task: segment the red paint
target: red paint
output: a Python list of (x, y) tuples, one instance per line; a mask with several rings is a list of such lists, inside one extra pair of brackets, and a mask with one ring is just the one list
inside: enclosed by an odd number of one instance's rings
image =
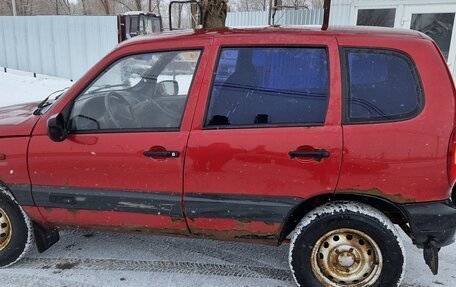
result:
[(24, 104), (0, 108), (0, 137), (23, 136), (30, 136), (30, 135), (35, 124), (39, 118), (33, 115), (33, 111), (36, 109), (37, 103), (32, 104)]
[(37, 222), (38, 223), (42, 226), (47, 227), (51, 227), (53, 224), (50, 223), (46, 220), (45, 219), (40, 212), (38, 207), (32, 206), (22, 206), (22, 207), (24, 211), (29, 217), (33, 222)]
[(169, 217), (156, 215), (140, 214), (123, 212), (123, 213), (104, 211), (75, 210), (71, 211), (66, 209), (54, 208), (46, 208), (41, 210), (44, 216), (54, 223), (56, 226), (63, 227), (77, 227), (91, 229), (107, 229), (111, 228), (117, 231), (124, 231), (155, 232), (172, 233), (172, 232), (184, 235), (187, 234), (186, 226), (184, 220), (175, 220)]
[(338, 189), (354, 189), (365, 190), (376, 188), (386, 195), (400, 195), (405, 198), (420, 202), (442, 200), (449, 198), (451, 189), (447, 174), (448, 147), (455, 120), (455, 96), (452, 82), (448, 79), (447, 68), (432, 42), (418, 38), (403, 39), (395, 38), (381, 41), (376, 37), (361, 38), (348, 35), (344, 37), (338, 37), (339, 45), (350, 46), (371, 46), (397, 49), (406, 53), (413, 59), (420, 73), (425, 96), (425, 108), (416, 118), (405, 121), (385, 124), (347, 125), (343, 126), (344, 134), (344, 157)]
[(5, 160), (0, 160), (0, 182), (11, 184), (17, 184), (30, 185), (30, 182), (27, 169), (27, 148), (30, 137), (22, 137), (0, 138), (0, 153), (5, 154)]
[[(182, 32), (135, 38), (122, 44), (102, 60), (68, 90), (49, 112), (40, 117), (30, 115), (32, 106), (20, 106), (0, 109), (0, 136), (25, 136), (0, 139), (0, 152), (7, 155), (6, 161), (0, 161), (0, 177), (6, 184), (29, 184), (38, 185), (172, 192), (182, 195), (185, 203), (185, 193), (281, 196), (307, 198), (342, 190), (360, 193), (374, 189), (387, 198), (394, 195), (419, 202), (441, 200), (449, 197), (450, 186), (448, 182), (448, 154), (450, 138), (456, 119), (453, 82), (449, 79), (447, 68), (432, 42), (413, 31), (398, 31), (391, 29), (333, 29), (323, 32), (316, 28), (267, 28), (261, 29)], [(220, 47), (242, 45), (299, 45), (328, 47), (330, 78), (330, 101), (325, 126), (213, 130), (204, 130), (202, 126), (215, 65)], [(47, 136), (47, 119), (60, 112), (96, 77), (114, 61), (126, 55), (144, 52), (200, 48), (204, 50), (190, 93), (180, 132), (154, 132), (116, 134), (72, 135), (62, 143), (52, 142)], [(356, 125), (341, 125), (341, 67), (339, 53), (339, 46), (371, 47), (395, 49), (410, 55), (416, 64), (422, 80), (426, 99), (424, 109), (418, 117), (403, 122)], [(125, 226), (158, 229), (176, 229), (185, 233), (187, 228), (183, 221), (175, 221), (169, 217), (124, 213), (39, 208), (46, 220), (57, 225), (104, 226), (117, 229)], [(187, 222), (193, 233), (219, 234), (223, 239), (223, 232), (240, 231), (252, 234), (280, 234), (281, 225), (259, 222), (243, 223), (238, 220), (198, 218)], [(332, 156), (319, 162), (290, 159), (288, 152), (303, 146), (329, 150)], [(145, 157), (141, 154), (155, 145), (181, 152), (178, 159), (154, 159)], [(38, 217), (37, 209), (27, 208), (27, 212), (34, 218)], [(34, 130), (29, 144), (28, 136)], [(29, 169), (27, 173), (27, 148)]]

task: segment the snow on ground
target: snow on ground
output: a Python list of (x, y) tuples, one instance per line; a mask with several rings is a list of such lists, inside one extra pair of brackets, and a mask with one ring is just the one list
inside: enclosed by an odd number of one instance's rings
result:
[[(189, 286), (240, 286), (244, 287), (265, 286), (271, 287), (294, 286), (288, 264), (288, 244), (277, 247), (240, 243), (221, 242), (210, 240), (166, 237), (136, 234), (97, 233), (85, 231), (61, 232), (61, 240), (54, 246), (43, 254), (39, 254), (35, 249), (24, 259), (17, 264), (5, 269), (0, 269), (1, 287), (50, 286)], [(455, 286), (456, 278), (456, 244), (442, 249), (440, 253), (440, 273), (436, 276), (432, 275), (422, 258), (422, 251), (415, 248), (405, 234), (401, 233), (403, 238), (407, 256), (406, 272), (403, 287)], [(6, 74), (0, 71), (0, 106), (40, 100), (56, 90), (68, 87), (72, 83), (65, 80), (40, 76), (36, 79), (29, 74), (15, 72)]]
[[(288, 244), (278, 247), (239, 243), (222, 242), (211, 240), (167, 237), (135, 234), (98, 233), (85, 231), (62, 232), (60, 241), (43, 254), (39, 254), (36, 250), (17, 264), (5, 269), (0, 269), (1, 287), (36, 286), (181, 286), (185, 287), (204, 286), (215, 286), (222, 287), (229, 286), (250, 287), (259, 286), (278, 287), (295, 286), (288, 266)], [(440, 272), (439, 276), (433, 276), (422, 260), (422, 253), (411, 244), (409, 240), (404, 240), (408, 259), (406, 273), (403, 287), (453, 286), (456, 279), (456, 250), (455, 246), (445, 248), (441, 250)]]
[(6, 74), (1, 68), (0, 73), (0, 106), (5, 106), (22, 103), (34, 102), (41, 101), (53, 92), (72, 86), (72, 82), (63, 79), (50, 77), (41, 75), (37, 75), (37, 78), (34, 78), (32, 73), (17, 71), (8, 69)]

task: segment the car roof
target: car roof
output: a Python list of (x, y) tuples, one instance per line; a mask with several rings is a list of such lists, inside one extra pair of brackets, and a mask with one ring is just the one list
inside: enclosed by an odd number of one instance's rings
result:
[(367, 37), (390, 38), (427, 38), (417, 31), (406, 29), (375, 27), (353, 26), (340, 26), (330, 27), (327, 31), (322, 31), (320, 26), (270, 26), (225, 28), (221, 29), (201, 29), (177, 30), (164, 32), (155, 34), (151, 34), (135, 37), (129, 40), (123, 42), (118, 46), (120, 47), (157, 41), (166, 40), (192, 38), (223, 37), (227, 35), (248, 35), (257, 36), (271, 34), (289, 34), (303, 36), (307, 35), (318, 36), (349, 37)]

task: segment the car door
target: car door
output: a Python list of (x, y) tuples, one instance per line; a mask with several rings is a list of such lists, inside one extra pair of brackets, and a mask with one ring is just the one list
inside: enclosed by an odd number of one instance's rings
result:
[(183, 165), (191, 121), (205, 64), (202, 59), (202, 47), (176, 50), (169, 49), (158, 52), (143, 52), (121, 57), (102, 70), (96, 78), (62, 109), (53, 109), (52, 113), (69, 110), (69, 135), (63, 142), (54, 142), (38, 127), (31, 140), (29, 148), (29, 169), (34, 199), (44, 217), (51, 223), (61, 226), (74, 225), (91, 228), (103, 228), (138, 231), (155, 231), (167, 233), (188, 233), (181, 207), (182, 197)]
[(341, 162), (342, 134), (340, 122), (340, 73), (337, 46), (333, 38), (308, 35), (295, 35), (286, 31), (280, 33), (240, 34), (226, 35), (216, 39), (215, 44), (219, 51), (213, 54), (214, 77), (205, 81), (206, 102), (198, 106), (188, 145), (184, 182), (184, 203), (189, 226), (192, 233), (208, 237), (251, 240), (256, 239), (277, 243), (284, 222), (291, 211), (302, 202), (318, 195), (332, 193), (336, 186)]

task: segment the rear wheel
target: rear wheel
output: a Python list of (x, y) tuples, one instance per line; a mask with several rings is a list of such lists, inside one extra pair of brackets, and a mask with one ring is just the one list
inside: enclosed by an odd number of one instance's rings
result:
[(330, 204), (317, 208), (306, 216), (297, 227), (292, 237), (289, 256), (291, 268), (296, 282), (301, 286), (359, 287), (364, 286), (399, 286), (403, 276), (405, 259), (401, 240), (394, 226), (388, 218), (378, 211), (369, 206), (363, 204), (346, 202), (335, 202)]
[(32, 245), (33, 237), (32, 235), (33, 231), (31, 223), (27, 216), (22, 209), (11, 196), (6, 189), (0, 187), (0, 267), (6, 267), (16, 262), (25, 255)]

